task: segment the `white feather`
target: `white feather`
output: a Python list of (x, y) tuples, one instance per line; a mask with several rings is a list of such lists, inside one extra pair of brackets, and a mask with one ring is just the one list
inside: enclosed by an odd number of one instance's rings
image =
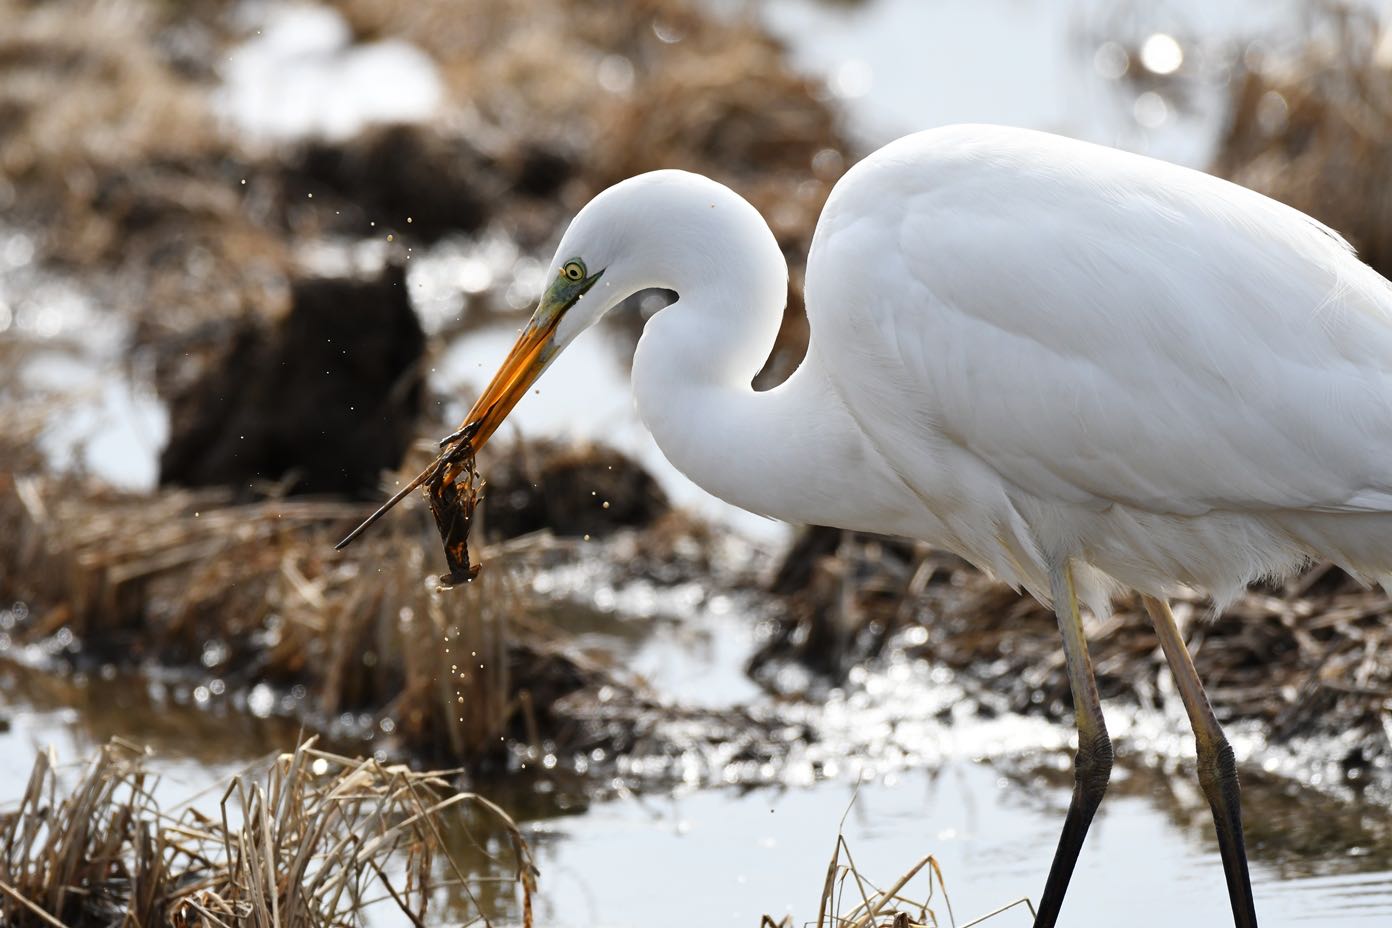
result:
[(782, 518), (918, 537), (956, 552), (1046, 600), (1048, 564), (1072, 558), (1086, 599), (1100, 611), (1117, 585), (1161, 596), (1179, 583), (1206, 589), (1220, 607), (1258, 576), (1287, 573), (1309, 558), (1330, 558), (1363, 577), (1383, 580), (1392, 567), (1392, 285), (1360, 262), (1338, 235), (1293, 209), (1212, 176), (1139, 156), (1032, 131), (963, 125), (920, 133), (893, 143), (854, 167), (835, 188), (819, 223), (808, 264), (806, 302), (812, 335), (807, 359), (785, 385), (762, 394), (749, 388), (778, 328), (787, 269), (767, 226), (744, 200), (715, 182), (680, 172), (659, 172), (612, 187), (578, 215), (557, 253), (557, 265), (576, 255), (605, 270), (603, 297), (567, 328), (565, 341), (637, 288), (669, 286), (681, 299), (649, 321), (633, 363), (639, 410), (672, 463), (715, 494), (752, 510)]

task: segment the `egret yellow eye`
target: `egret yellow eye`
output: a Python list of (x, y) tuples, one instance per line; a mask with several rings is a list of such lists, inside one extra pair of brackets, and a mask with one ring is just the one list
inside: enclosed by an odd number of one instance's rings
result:
[(561, 275), (571, 281), (580, 281), (585, 278), (586, 272), (583, 263), (577, 260), (573, 260), (566, 263), (561, 270)]

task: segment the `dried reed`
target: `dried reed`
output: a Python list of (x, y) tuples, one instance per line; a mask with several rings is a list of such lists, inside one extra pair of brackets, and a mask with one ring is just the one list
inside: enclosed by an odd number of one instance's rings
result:
[[(306, 721), (316, 724), (346, 713), (391, 717), (397, 737), (419, 755), (475, 766), (502, 759), (508, 738), (550, 738), (562, 721), (551, 704), (591, 683), (609, 683), (614, 692), (627, 692), (597, 664), (567, 649), (564, 638), (528, 616), (509, 573), (508, 559), (549, 543), (542, 537), (493, 548), (489, 568), (473, 582), (443, 592), (429, 575), (425, 554), (436, 547), (424, 507), (413, 499), (388, 530), (368, 538), (350, 552), (334, 552), (331, 541), (360, 516), (362, 508), (339, 502), (287, 499), (235, 505), (220, 491), (165, 491), (152, 496), (120, 493), (59, 478), (0, 474), (0, 529), (17, 542), (0, 549), (0, 597), (28, 602), (33, 621), (21, 632), (33, 640), (66, 627), (99, 653), (118, 643), (126, 657), (155, 654), (164, 665), (199, 666), (210, 641), (223, 653), (212, 669), (234, 686), (264, 682), (287, 688), (302, 684), (307, 692)], [(571, 737), (584, 737), (578, 726), (568, 725)], [(509, 631), (521, 619), (525, 635)]]
[(1212, 167), (1213, 172), (1277, 198), (1325, 222), (1349, 239), (1365, 260), (1385, 275), (1392, 275), (1392, 43), (1372, 11), (1341, 3), (1324, 2), (1313, 5), (1307, 43), (1294, 56), (1270, 53), (1249, 64), (1234, 80), (1228, 124)]
[[(857, 867), (844, 831), (844, 817), (826, 872), (819, 904), (816, 928), (940, 928), (957, 925), (941, 868), (934, 855), (926, 855), (901, 875), (887, 888), (882, 889)], [(1023, 906), (1034, 916), (1033, 904), (1027, 898), (1011, 902), (965, 924), (960, 928), (972, 928), (1018, 906)], [(790, 914), (777, 921), (767, 914), (761, 918), (760, 928), (795, 928)], [(947, 922), (940, 921), (935, 906), (935, 896), (940, 892)], [(915, 880), (919, 880), (921, 898), (911, 898), (908, 893)]]
[[(18, 807), (0, 815), (0, 921), (17, 928), (75, 926), (91, 924), (316, 928), (361, 923), (364, 910), (377, 905), (394, 905), (413, 925), (422, 926), (442, 889), (461, 888), (467, 903), (461, 921), (487, 920), (471, 887), (506, 880), (517, 887), (528, 927), (536, 873), (526, 840), (505, 812), (481, 796), (450, 790), (446, 772), (422, 772), (319, 751), (310, 740), (257, 772), (232, 778), (223, 791), (218, 815), (210, 817), (190, 802), (166, 811), (155, 798), (155, 777), (147, 768), (147, 753), (115, 740), (89, 762), (75, 784), (66, 791), (52, 750), (39, 753)], [(507, 848), (505, 866), (495, 853), (486, 857), (504, 871), (467, 874), (452, 858), (440, 862), (447, 817), (462, 808), (472, 811)]]

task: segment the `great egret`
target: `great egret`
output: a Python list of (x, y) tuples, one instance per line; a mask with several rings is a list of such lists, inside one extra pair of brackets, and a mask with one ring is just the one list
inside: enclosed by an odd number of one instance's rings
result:
[(806, 304), (812, 335), (805, 360), (783, 385), (760, 393), (750, 388), (773, 343), (786, 299), (787, 264), (757, 210), (729, 188), (688, 172), (658, 171), (623, 181), (594, 198), (575, 218), (557, 249), (549, 286), (516, 345), (465, 421), (472, 447), (483, 444), (554, 356), (625, 297), (650, 287), (673, 289), (680, 298), (648, 321), (632, 362), (637, 410), (671, 463), (711, 493), (745, 509), (782, 519), (913, 537), (950, 550), (1054, 607), (1059, 621), (1079, 732), (1074, 792), (1034, 924), (1054, 925), (1088, 826), (1106, 788), (1113, 759), (1079, 613), (1079, 599), (1105, 613), (1111, 592), (1128, 587), (1143, 596), (1195, 732), (1200, 780), (1212, 809), (1236, 925), (1255, 926), (1233, 753), (1211, 709), (1165, 598), (1178, 583), (1208, 590), (1219, 609), (1253, 579), (1290, 572), (1311, 558), (1332, 559), (1356, 575), (1384, 582), (1392, 572), (1392, 285), (1360, 261), (1336, 233), (1294, 209), (1201, 172), (1049, 134), (1000, 127), (955, 126), (909, 135), (861, 161), (835, 186), (816, 230), (807, 267)]

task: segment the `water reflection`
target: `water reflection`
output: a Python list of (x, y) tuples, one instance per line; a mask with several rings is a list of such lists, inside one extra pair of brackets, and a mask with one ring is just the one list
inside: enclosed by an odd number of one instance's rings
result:
[[(635, 798), (596, 805), (583, 818), (562, 820), (547, 827), (552, 839), (541, 844), (542, 916), (549, 925), (756, 925), (760, 915), (793, 913), (796, 924), (814, 913), (838, 823), (856, 791), (848, 784), (823, 782), (810, 789), (697, 792), (663, 799)], [(959, 922), (1040, 890), (1068, 797), (1067, 775), (1036, 774), (958, 760), (932, 771), (915, 771), (862, 785), (844, 827), (859, 870), (885, 886), (927, 852), (939, 858)], [(1067, 905), (1070, 923), (1148, 926), (1221, 923), (1229, 908), (1221, 868), (1203, 797), (1150, 768), (1122, 766), (1086, 845)], [(1264, 925), (1293, 925), (1317, 917), (1352, 926), (1385, 925), (1392, 914), (1392, 829), (1385, 811), (1371, 817), (1336, 801), (1292, 797), (1279, 784), (1253, 782), (1245, 795), (1250, 820), (1270, 826), (1253, 828), (1253, 881)], [(1365, 821), (1354, 831), (1327, 835), (1322, 822), (1352, 815)], [(1001, 915), (992, 925), (1029, 925), (1024, 910)]]
[(38, 750), (52, 746), (63, 763), (84, 760), (114, 736), (150, 747), (156, 756), (151, 768), (163, 776), (164, 798), (181, 799), (256, 760), (299, 743), (300, 725), (285, 718), (261, 718), (235, 710), (225, 702), (205, 709), (191, 704), (192, 684), (158, 684), (132, 674), (99, 670), (95, 675), (59, 676), (0, 656), (0, 691), (5, 697), (0, 713), (0, 803), (10, 802), (21, 791)]

